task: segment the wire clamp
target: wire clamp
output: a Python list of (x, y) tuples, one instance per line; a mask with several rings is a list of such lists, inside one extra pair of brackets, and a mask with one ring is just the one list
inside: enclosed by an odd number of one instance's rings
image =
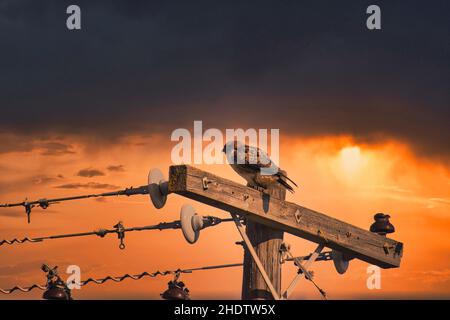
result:
[(116, 232), (120, 241), (119, 247), (121, 250), (125, 249), (124, 239), (125, 235), (125, 229), (123, 225), (122, 221), (120, 221), (115, 225), (112, 227), (115, 228), (115, 232)]

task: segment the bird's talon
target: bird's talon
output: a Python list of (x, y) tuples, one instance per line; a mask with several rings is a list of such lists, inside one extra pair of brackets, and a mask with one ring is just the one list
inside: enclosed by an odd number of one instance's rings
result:
[(267, 190), (265, 188), (258, 186), (254, 185), (256, 186), (251, 186), (251, 187), (260, 192), (265, 193), (266, 193)]

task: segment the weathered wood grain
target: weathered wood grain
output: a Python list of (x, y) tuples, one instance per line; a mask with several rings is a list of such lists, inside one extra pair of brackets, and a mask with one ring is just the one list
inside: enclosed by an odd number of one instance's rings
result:
[(343, 252), (353, 257), (384, 268), (399, 268), (403, 251), (403, 243), (379, 235), (296, 204), (281, 200), (274, 196), (262, 193), (254, 189), (187, 165), (170, 166), (169, 179), (169, 192), (179, 194), (184, 196), (227, 211), (246, 215), (247, 218), (271, 228), (290, 233), (316, 243), (323, 244), (327, 247)]
[[(273, 285), (279, 296), (281, 296), (281, 273), (282, 269), (280, 247), (283, 241), (284, 232), (278, 229), (274, 229), (250, 220), (246, 226), (246, 232), (257, 254)], [(243, 281), (242, 284), (242, 300), (261, 299), (270, 300), (273, 298), (263, 278), (249, 252), (245, 249), (244, 254)], [(286, 195), (286, 191), (281, 189), (271, 189), (267, 192), (284, 200)]]

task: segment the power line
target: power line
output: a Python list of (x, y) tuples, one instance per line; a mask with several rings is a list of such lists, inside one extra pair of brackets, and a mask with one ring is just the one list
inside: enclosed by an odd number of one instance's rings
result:
[[(159, 271), (160, 270), (150, 273), (145, 271), (139, 274), (131, 275), (129, 273), (119, 276), (108, 276), (101, 278), (89, 278), (80, 282), (79, 285), (84, 286), (91, 283), (98, 284), (103, 284), (106, 282), (111, 281), (117, 283), (121, 282), (127, 279), (135, 280), (139, 280), (145, 277), (154, 278), (160, 276), (186, 274), (198, 271), (203, 271), (243, 266), (243, 263), (231, 263), (229, 264), (225, 264), (182, 269)], [(15, 286), (10, 289), (0, 289), (0, 293), (6, 294), (10, 294), (16, 291), (25, 292), (29, 292), (35, 289), (44, 290), (48, 289), (48, 285), (42, 285), (34, 284), (28, 287)], [(284, 260), (287, 261), (308, 260), (311, 255), (294, 257)], [(328, 252), (324, 252), (316, 261), (327, 261)]]
[(33, 285), (28, 287), (24, 287), (16, 286), (10, 289), (1, 289), (0, 287), (0, 293), (6, 294), (10, 294), (16, 291), (27, 292), (29, 292), (33, 290), (33, 289), (46, 290), (47, 287), (44, 285), (45, 286), (34, 284)]
[[(155, 277), (159, 276), (176, 275), (190, 273), (197, 271), (219, 269), (235, 267), (242, 266), (242, 263), (234, 263), (232, 264), (227, 264), (208, 266), (185, 269), (181, 269), (161, 271), (156, 271), (151, 273), (147, 272), (143, 272), (135, 275), (125, 274), (121, 276), (111, 276), (109, 275), (103, 278), (89, 278), (80, 282), (79, 285), (83, 286), (87, 285), (91, 283), (98, 284), (103, 284), (108, 281), (117, 282), (115, 283), (121, 282), (127, 279), (139, 280), (145, 277), (155, 278)], [(6, 294), (10, 294), (16, 291), (29, 292), (35, 289), (44, 290), (48, 289), (48, 285), (42, 285), (34, 284), (28, 287), (24, 287), (16, 286), (10, 289), (0, 289), (0, 293)]]
[[(180, 220), (176, 220), (171, 222), (164, 222), (154, 225), (135, 227), (125, 228), (121, 221), (114, 226), (113, 229), (100, 229), (90, 232), (86, 232), (67, 234), (54, 235), (48, 236), (31, 238), (27, 237), (21, 239), (17, 238), (9, 240), (5, 239), (0, 241), (0, 246), (5, 245), (21, 244), (29, 242), (30, 243), (41, 242), (45, 240), (88, 236), (95, 235), (102, 238), (109, 234), (113, 233), (117, 234), (120, 241), (119, 249), (124, 249), (125, 247), (124, 241), (125, 233), (134, 231), (155, 230), (180, 229), (182, 228), (182, 224)], [(234, 221), (230, 218), (224, 219), (212, 216), (204, 216), (206, 217), (201, 217), (205, 223), (205, 227), (214, 226), (224, 222)]]
[(109, 276), (103, 278), (97, 279), (89, 278), (81, 282), (80, 285), (83, 286), (89, 284), (89, 283), (102, 284), (108, 281), (118, 282), (122, 282), (126, 279), (139, 280), (146, 276), (153, 278), (159, 276), (173, 275), (191, 273), (196, 271), (207, 270), (220, 269), (234, 267), (242, 266), (242, 263), (234, 263), (232, 264), (226, 264), (209, 266), (201, 267), (186, 269), (180, 269), (168, 271), (157, 271), (153, 273), (144, 272), (136, 275), (131, 275), (127, 274), (120, 276), (115, 277)]
[(66, 197), (49, 199), (44, 198), (37, 200), (29, 201), (26, 199), (22, 202), (12, 203), (0, 204), (0, 208), (4, 208), (15, 207), (21, 206), (25, 208), (25, 212), (27, 215), (28, 223), (30, 223), (30, 218), (31, 212), (34, 207), (39, 207), (43, 209), (47, 209), (50, 205), (60, 203), (60, 202), (77, 200), (91, 198), (105, 197), (116, 196), (123, 196), (142, 195), (149, 194), (149, 190), (147, 185), (136, 187), (137, 188), (132, 187), (120, 190), (115, 191), (96, 194), (92, 194), (75, 196)]

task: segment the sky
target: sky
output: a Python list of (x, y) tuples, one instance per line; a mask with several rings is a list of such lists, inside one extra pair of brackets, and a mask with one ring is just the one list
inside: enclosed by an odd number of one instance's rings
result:
[[(82, 13), (82, 30), (68, 31), (65, 26), (67, 1), (0, 0), (0, 203), (107, 191), (146, 184), (148, 169), (158, 167), (167, 175), (171, 160), (171, 132), (179, 127), (193, 131), (193, 120), (202, 120), (204, 128), (280, 128), (280, 165), (301, 187), (287, 199), (368, 230), (376, 212), (388, 212), (397, 230), (392, 237), (405, 245), (401, 268), (382, 270), (381, 290), (367, 290), (367, 264), (352, 260), (348, 273), (338, 276), (330, 263), (318, 262), (314, 267), (317, 282), (335, 299), (374, 298), (450, 298), (449, 213), (450, 202), (449, 141), (450, 92), (449, 3), (445, 1), (376, 1), (382, 11), (382, 30), (369, 31), (365, 26), (368, 1), (347, 1), (345, 6), (335, 1), (243, 1), (237, 2), (77, 1)], [(63, 269), (72, 264), (80, 265), (83, 278), (241, 262), (243, 249), (233, 244), (240, 239), (235, 227), (227, 223), (203, 231), (197, 244), (187, 245), (179, 230), (130, 233), (126, 235), (126, 250), (119, 250), (115, 236), (52, 240), (41, 243), (0, 247), (0, 288), (45, 282), (39, 264), (46, 262)], [(227, 217), (227, 213), (172, 194), (163, 210), (154, 209), (147, 196), (76, 201), (33, 210), (32, 223), (28, 225), (22, 207), (0, 210), (0, 239), (87, 231), (111, 227), (121, 219), (127, 227), (177, 220), (182, 203), (192, 203), (200, 213)], [(223, 271), (203, 271), (182, 276), (193, 298), (239, 298), (242, 278), (240, 267)], [(120, 284), (90, 285), (73, 293), (78, 299), (158, 299), (170, 278), (165, 277), (137, 281), (127, 280)], [(198, 166), (238, 182), (245, 182), (225, 164)], [(311, 243), (286, 234), (295, 254), (302, 255), (315, 249)], [(310, 283), (302, 281), (292, 298), (320, 299)], [(39, 299), (41, 291), (28, 294), (18, 293), (0, 299)], [(293, 265), (283, 266), (284, 288), (295, 273)]]

